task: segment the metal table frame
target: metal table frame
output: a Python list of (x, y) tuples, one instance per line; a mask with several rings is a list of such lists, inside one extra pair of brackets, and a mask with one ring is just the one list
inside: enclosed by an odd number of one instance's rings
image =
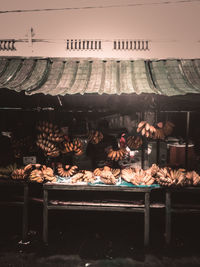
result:
[[(139, 188), (134, 187), (106, 186), (99, 186), (77, 185), (70, 185), (47, 183), (43, 185), (43, 242), (48, 245), (48, 211), (51, 210), (103, 210), (114, 211), (135, 212), (139, 212), (144, 213), (144, 245), (146, 248), (149, 244), (150, 218), (150, 195), (151, 191), (156, 188), (148, 187), (137, 187)], [(84, 191), (121, 192), (144, 193), (144, 205), (140, 204), (126, 203), (120, 202), (116, 204), (118, 205), (113, 205), (113, 203), (106, 203), (100, 202), (96, 203), (82, 202), (72, 202), (70, 201), (63, 204), (57, 205), (53, 204), (49, 199), (48, 193), (52, 190), (73, 191), (78, 191), (82, 192)]]
[(22, 242), (26, 242), (27, 241), (28, 227), (28, 205), (29, 191), (29, 187), (28, 183), (19, 181), (11, 181), (4, 180), (0, 182), (1, 189), (3, 187), (12, 187), (14, 186), (19, 187), (19, 186), (23, 187), (23, 201), (0, 201), (0, 205), (3, 206), (20, 206), (23, 208), (22, 223)]

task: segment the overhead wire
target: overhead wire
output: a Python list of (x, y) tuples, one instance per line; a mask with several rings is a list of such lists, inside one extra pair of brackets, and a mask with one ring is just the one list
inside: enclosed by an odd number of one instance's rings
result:
[(37, 12), (42, 12), (57, 11), (61, 11), (80, 10), (99, 9), (118, 8), (127, 7), (146, 6), (160, 5), (177, 4), (192, 3), (199, 2), (200, 4), (200, 0), (179, 0), (175, 1), (165, 0), (161, 2), (135, 3), (127, 4), (123, 4), (115, 5), (117, 4), (111, 5), (107, 5), (91, 6), (73, 7), (52, 8), (47, 8), (29, 9), (25, 9), (7, 10), (2, 10), (1, 9), (0, 14), (13, 13), (18, 13)]

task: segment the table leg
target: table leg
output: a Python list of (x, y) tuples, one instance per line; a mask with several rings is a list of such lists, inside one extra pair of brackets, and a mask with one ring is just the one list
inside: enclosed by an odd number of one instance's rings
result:
[(145, 194), (145, 203), (144, 220), (144, 245), (146, 248), (149, 244), (149, 231), (150, 227), (149, 229), (150, 219), (150, 194), (151, 193), (147, 192)]
[(169, 245), (171, 241), (171, 193), (168, 191), (166, 191), (166, 197), (165, 201), (166, 205), (166, 216), (165, 214), (166, 218), (165, 226), (166, 230), (165, 228), (166, 234), (166, 244)]
[(46, 244), (48, 244), (48, 206), (47, 208), (48, 202), (48, 191), (44, 189), (43, 196), (43, 242)]
[(28, 225), (28, 202), (29, 188), (27, 183), (25, 183), (24, 186), (24, 197), (23, 214), (23, 219), (22, 236), (22, 242), (26, 242), (27, 241)]

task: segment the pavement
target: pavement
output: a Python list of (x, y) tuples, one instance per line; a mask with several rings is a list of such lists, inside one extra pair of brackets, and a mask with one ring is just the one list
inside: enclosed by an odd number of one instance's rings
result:
[(166, 247), (164, 240), (164, 220), (163, 211), (159, 210), (151, 213), (151, 243), (149, 249), (144, 249), (143, 244), (143, 215), (141, 214), (98, 212), (80, 212), (74, 211), (64, 212), (52, 211), (49, 215), (49, 243), (46, 247), (42, 241), (42, 208), (38, 206), (32, 208), (29, 227), (28, 242), (23, 244), (21, 241), (21, 214), (20, 210), (14, 207), (1, 211), (0, 230), (0, 267), (55, 267), (59, 266), (76, 267), (88, 266), (109, 267), (121, 266), (126, 267), (132, 266), (136, 267), (145, 266), (166, 266), (173, 267), (182, 266), (186, 267), (200, 266), (200, 248), (199, 244), (200, 236), (200, 215), (180, 215), (173, 218), (173, 229), (172, 243), (170, 247)]

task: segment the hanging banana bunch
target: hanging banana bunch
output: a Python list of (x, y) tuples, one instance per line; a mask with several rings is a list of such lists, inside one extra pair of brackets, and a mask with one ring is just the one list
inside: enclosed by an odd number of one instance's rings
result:
[(141, 137), (137, 136), (136, 137), (134, 136), (129, 136), (127, 139), (127, 145), (131, 150), (140, 148), (143, 142)]
[(114, 150), (111, 148), (110, 148), (107, 155), (108, 158), (113, 161), (117, 161), (122, 160), (126, 153), (126, 150), (123, 148), (117, 149), (119, 150)]
[(60, 147), (59, 149), (60, 144), (64, 141), (64, 136), (60, 129), (59, 130), (58, 126), (53, 124), (53, 123), (46, 121), (42, 121), (37, 124), (36, 129), (40, 132), (37, 136), (37, 140), (36, 142), (37, 146), (41, 148), (46, 156), (57, 157), (60, 155)]
[(137, 131), (139, 134), (140, 132), (142, 136), (146, 136), (147, 138), (152, 136), (156, 131), (155, 127), (151, 125), (146, 121), (142, 121), (138, 124)]
[(99, 131), (92, 130), (89, 134), (88, 137), (88, 142), (91, 142), (93, 144), (98, 144), (103, 138), (103, 133)]
[(68, 153), (72, 152), (77, 156), (79, 156), (83, 154), (83, 146), (82, 141), (78, 138), (74, 138), (73, 141), (64, 142), (65, 149), (66, 153)]

